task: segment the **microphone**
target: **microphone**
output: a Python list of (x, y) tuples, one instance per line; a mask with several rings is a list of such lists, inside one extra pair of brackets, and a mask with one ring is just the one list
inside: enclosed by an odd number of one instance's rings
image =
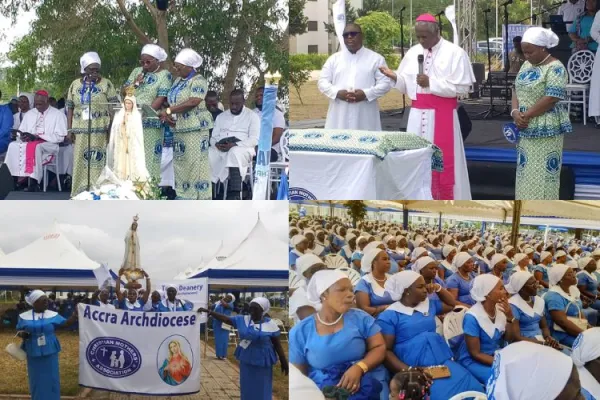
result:
[(424, 71), (423, 67), (424, 57), (421, 53), (419, 56), (418, 54), (419, 74), (419, 75), (423, 75)]
[(442, 11), (436, 14), (435, 13), (435, 17), (439, 17), (440, 16), (445, 15), (445, 11), (443, 9)]
[(400, 11), (401, 12), (405, 10), (406, 8), (406, 6), (403, 6)]
[[(134, 88), (137, 89), (140, 85), (140, 83), (136, 81), (134, 84)], [(145, 78), (147, 74), (148, 73), (144, 71), (143, 73), (143, 77), (142, 82), (146, 81), (145, 80)]]

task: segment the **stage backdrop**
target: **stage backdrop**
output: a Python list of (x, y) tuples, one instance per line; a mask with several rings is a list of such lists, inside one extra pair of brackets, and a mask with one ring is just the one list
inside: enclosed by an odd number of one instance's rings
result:
[[(157, 289), (162, 290), (166, 293), (167, 288), (172, 284), (177, 287), (177, 298), (194, 304), (194, 310), (196, 310), (200, 307), (204, 308), (208, 308), (208, 278), (200, 278), (198, 279), (193, 279), (173, 281), (162, 281), (152, 282), (153, 290)], [(199, 320), (200, 323), (205, 323), (207, 318), (206, 314), (201, 314), (203, 315)]]
[(79, 304), (79, 384), (86, 387), (126, 393), (157, 395), (192, 394), (200, 391), (200, 331), (196, 312), (168, 312), (164, 313), (124, 311)]

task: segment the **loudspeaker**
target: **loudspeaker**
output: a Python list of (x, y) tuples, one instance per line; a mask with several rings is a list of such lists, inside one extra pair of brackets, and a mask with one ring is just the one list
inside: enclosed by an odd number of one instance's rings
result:
[(4, 200), (7, 197), (8, 193), (14, 190), (14, 181), (12, 176), (6, 164), (2, 164), (0, 167), (0, 200)]

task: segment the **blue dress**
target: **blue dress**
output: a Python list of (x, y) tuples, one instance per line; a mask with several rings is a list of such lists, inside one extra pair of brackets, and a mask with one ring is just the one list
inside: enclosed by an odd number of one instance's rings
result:
[(341, 250), (339, 254), (346, 260), (346, 262), (350, 263), (353, 252), (349, 249), (349, 246), (344, 246)]
[[(545, 307), (545, 312), (548, 326), (553, 337), (562, 344), (572, 347), (576, 337), (572, 336), (565, 332), (554, 330), (554, 324), (549, 311), (565, 311), (570, 301), (557, 292), (549, 291), (544, 295)], [(567, 316), (578, 316), (578, 309), (574, 304), (570, 304), (566, 312)], [(580, 309), (583, 310), (583, 306), (581, 300), (577, 300), (576, 302)]]
[[(369, 274), (362, 277), (357, 284), (353, 292), (364, 292), (368, 294), (370, 302), (371, 307), (376, 307), (382, 305), (388, 305), (394, 303), (389, 293), (382, 288), (373, 283), (373, 278), (371, 274)], [(375, 293), (376, 290), (379, 294), (379, 295)], [(372, 286), (375, 285), (375, 288)]]
[(443, 258), (442, 250), (444, 250), (440, 247), (441, 248), (433, 248), (433, 247), (428, 250), (435, 256), (433, 258), (437, 260), (442, 260)]
[(429, 300), (429, 312), (425, 315), (415, 310), (411, 316), (389, 309), (379, 315), (377, 323), (381, 328), (383, 335), (391, 335), (395, 337), (394, 348), (394, 353), (401, 362), (413, 367), (419, 366), (424, 367), (438, 365), (446, 365), (450, 370), (451, 374), (450, 378), (434, 380), (431, 389), (431, 400), (445, 400), (459, 393), (466, 391), (472, 391), (483, 392), (483, 388), (467, 370), (452, 360), (452, 352), (442, 337), (436, 333), (435, 316), (442, 313), (442, 302), (438, 300)]
[[(250, 322), (250, 316), (237, 315), (231, 319), (234, 326), (238, 331), (240, 342), (234, 353), (236, 358), (240, 364), (240, 386), (241, 400), (272, 400), (272, 388), (273, 366), (277, 363), (278, 359), (272, 342), (270, 337), (276, 337), (280, 335), (279, 329), (273, 324), (269, 318), (265, 318), (259, 329), (255, 329), (256, 327)], [(268, 328), (272, 325), (272, 329)]]
[[(375, 319), (362, 310), (356, 309), (350, 309), (343, 317), (343, 328), (338, 332), (328, 335), (322, 335), (318, 334), (314, 315), (303, 320), (290, 330), (290, 362), (299, 365), (307, 365), (310, 379), (322, 390), (326, 386), (336, 385), (343, 374), (351, 365), (363, 359), (367, 351), (366, 340), (380, 332), (380, 327), (375, 323)], [(374, 399), (389, 400), (389, 389), (387, 381), (387, 372), (384, 366), (380, 365), (363, 376), (359, 392), (351, 397), (352, 400), (370, 400)]]
[(442, 271), (445, 273), (444, 278), (444, 280), (448, 281), (447, 280), (454, 272), (447, 267), (446, 262), (445, 260), (438, 265), (438, 269), (439, 269), (441, 273)]
[[(542, 280), (547, 283), (549, 283), (548, 268), (540, 264), (534, 267), (534, 275), (536, 271), (537, 272), (541, 272), (542, 274)], [(548, 289), (542, 286), (538, 289), (538, 295), (542, 296), (544, 294), (548, 291)]]
[(358, 251), (358, 250), (354, 252), (351, 258), (351, 267), (355, 268), (353, 261), (357, 260), (360, 261), (361, 261), (364, 254), (362, 251)]
[(476, 303), (472, 298), (470, 294), (470, 289), (471, 289), (474, 277), (474, 274), (470, 274), (471, 280), (467, 282), (459, 273), (451, 275), (446, 281), (447, 289), (458, 289), (458, 301), (470, 305), (472, 305)]
[[(63, 313), (61, 314), (65, 319), (69, 319), (73, 313), (76, 306), (75, 307), (75, 303), (73, 300), (67, 299), (64, 303)], [(75, 331), (77, 328), (77, 324), (72, 324), (67, 330), (71, 331)]]
[[(543, 310), (541, 315), (534, 312), (533, 318), (526, 314), (519, 308), (515, 304), (510, 304), (511, 309), (515, 320), (519, 321), (519, 327), (521, 336), (529, 338), (535, 338), (543, 335), (540, 325), (540, 322), (543, 317)], [(543, 299), (538, 296), (535, 297), (538, 298), (534, 301), (543, 301)], [(518, 293), (513, 296), (520, 296)]]
[[(27, 367), (30, 391), (32, 400), (60, 400), (59, 352), (61, 351), (61, 346), (55, 334), (55, 328), (64, 324), (67, 320), (57, 313), (52, 311), (46, 311), (41, 314), (33, 313), (33, 311), (28, 311), (19, 315), (17, 326), (17, 330), (22, 330), (29, 333), (30, 337), (23, 341), (21, 348), (27, 353)], [(40, 346), (39, 339), (42, 336), (45, 340), (45, 344)]]
[[(227, 353), (229, 338), (229, 331), (222, 328), (222, 322), (217, 320), (218, 319), (213, 319), (213, 323), (212, 326), (214, 331), (216, 356), (219, 358), (227, 358)], [(214, 312), (224, 315), (229, 316), (231, 315), (233, 307), (233, 302), (227, 304), (227, 306), (223, 306), (220, 301), (214, 308)]]
[[(489, 337), (487, 333), (481, 328), (477, 320), (473, 315), (465, 314), (463, 322), (463, 328), (464, 334), (474, 337), (478, 337), (480, 341), (480, 351), (493, 357), (496, 350), (499, 350), (503, 334), (496, 328), (493, 337)], [(466, 340), (462, 340), (458, 352), (458, 361), (468, 370), (472, 373), (479, 382), (485, 385), (491, 373), (491, 366), (485, 365), (478, 362), (473, 359), (467, 349)]]
[(489, 273), (490, 271), (488, 264), (483, 260), (477, 257), (476, 256), (475, 263), (478, 267), (481, 274)]
[[(586, 272), (582, 271), (577, 274), (578, 281), (577, 286), (585, 286), (585, 290), (597, 296), (598, 294), (598, 281), (589, 276)], [(591, 306), (594, 310), (600, 310), (600, 300), (596, 300)]]
[[(140, 299), (136, 300), (138, 301), (132, 305), (131, 304), (127, 298), (124, 298), (123, 300), (119, 302), (119, 306), (118, 308), (125, 311), (144, 311), (144, 301)], [(130, 305), (132, 306), (127, 306)]]

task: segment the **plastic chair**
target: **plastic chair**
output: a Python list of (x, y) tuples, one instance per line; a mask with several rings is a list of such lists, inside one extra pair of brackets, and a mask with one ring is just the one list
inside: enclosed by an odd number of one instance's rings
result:
[(61, 184), (60, 180), (59, 159), (60, 148), (58, 148), (56, 152), (50, 154), (50, 159), (43, 163), (43, 192), (46, 192), (48, 180), (48, 167), (54, 167), (57, 179), (58, 189), (60, 193), (62, 191)]
[(348, 267), (339, 267), (341, 268), (337, 268), (337, 269), (346, 274), (347, 274), (353, 286), (357, 286), (355, 285), (360, 281), (361, 277), (359, 273), (353, 269)]
[(288, 332), (286, 328), (284, 322), (279, 319), (272, 319), (272, 323), (273, 321), (280, 329), (280, 335), (285, 339), (282, 339), (283, 341), (288, 342)]
[(330, 254), (325, 256), (324, 262), (326, 266), (330, 269), (336, 269), (346, 267), (348, 267), (348, 264), (345, 258), (338, 254)]
[(443, 324), (439, 317), (437, 316), (435, 317), (436, 329), (436, 333), (437, 333), (442, 336), (444, 336), (443, 329)]
[(463, 329), (462, 325), (465, 314), (468, 309), (462, 306), (457, 306), (453, 311), (449, 313), (444, 316), (443, 327), (443, 335), (449, 345), (450, 345), (449, 341), (453, 338), (459, 336), (463, 334)]
[(302, 282), (304, 281), (301, 276), (294, 271), (290, 270), (289, 273), (289, 289), (296, 289), (302, 286)]
[(488, 399), (486, 394), (484, 393), (477, 392), (473, 391), (469, 391), (467, 392), (459, 393), (448, 400), (462, 400), (467, 399), (482, 400), (486, 400)]
[[(566, 86), (566, 100), (559, 102), (562, 104), (567, 104), (569, 114), (570, 116), (571, 104), (582, 104), (583, 108), (583, 122), (585, 126), (587, 123), (587, 118), (588, 96), (595, 57), (595, 54), (589, 50), (584, 50), (574, 53), (569, 59), (567, 69), (569, 76), (569, 82)], [(582, 99), (573, 99), (573, 93), (582, 93)]]

